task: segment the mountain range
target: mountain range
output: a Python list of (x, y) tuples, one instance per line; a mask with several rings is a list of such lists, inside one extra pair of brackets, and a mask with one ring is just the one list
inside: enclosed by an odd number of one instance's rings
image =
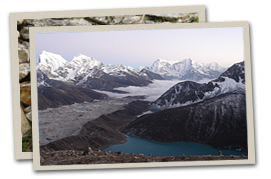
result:
[(202, 101), (227, 93), (232, 92), (245, 93), (245, 77), (244, 62), (240, 62), (235, 64), (228, 69), (223, 73), (216, 79), (209, 81), (211, 82), (201, 84), (191, 81), (187, 81), (181, 82), (177, 84), (172, 87), (167, 91), (152, 104), (152, 109), (164, 109), (178, 107), (187, 105)]
[(136, 119), (125, 127), (122, 132), (130, 136), (135, 136), (144, 139), (159, 142), (196, 142), (210, 145), (216, 148), (231, 149), (236, 149), (244, 151), (247, 151), (247, 135), (246, 112), (246, 105), (245, 94), (237, 93), (227, 93), (204, 101), (184, 106), (162, 110), (157, 112), (144, 115)]
[[(216, 148), (227, 149), (236, 149), (239, 151), (247, 151), (247, 134), (246, 111), (246, 99), (245, 76), (244, 61), (233, 65), (216, 78), (206, 83), (199, 83), (187, 80), (176, 84), (169, 89), (155, 101), (151, 103), (140, 101), (136, 101), (129, 104), (121, 110), (119, 110), (107, 115), (103, 115), (96, 119), (85, 124), (76, 136), (67, 137), (50, 143), (42, 147), (42, 150), (53, 150), (76, 149), (83, 147), (92, 146), (96, 149), (101, 149), (108, 146), (125, 142), (125, 135), (135, 136), (144, 139), (160, 142), (196, 142), (210, 145)], [(107, 97), (98, 95), (98, 99)], [(49, 86), (55, 82), (50, 81)], [(141, 71), (147, 68), (143, 68), (137, 71)], [(99, 135), (102, 130), (103, 135)]]
[[(50, 80), (54, 80), (61, 81), (65, 83), (88, 88), (111, 91), (116, 87), (137, 86), (145, 86), (151, 83), (152, 80), (189, 80), (198, 81), (206, 79), (213, 79), (218, 77), (225, 69), (215, 62), (210, 64), (198, 63), (188, 59), (177, 61), (156, 60), (151, 67), (143, 67), (135, 68), (119, 64), (111, 65), (105, 65), (101, 62), (93, 58), (81, 54), (75, 57), (69, 62), (59, 55), (44, 51), (39, 55), (39, 62), (37, 66), (38, 80), (38, 86), (52, 86)], [(38, 78), (46, 75), (49, 81), (44, 81), (44, 78)]]
[(236, 149), (246, 151), (247, 149), (247, 134), (246, 111), (246, 99), (244, 61), (233, 65), (228, 70), (221, 74), (218, 78), (207, 83), (201, 84), (195, 82), (189, 81), (182, 82), (177, 84), (172, 87), (154, 102), (150, 105), (150, 111), (155, 109), (159, 112), (145, 112), (144, 115), (139, 115), (138, 118), (125, 127), (122, 132), (128, 135), (159, 142), (178, 142), (182, 141), (203, 143), (218, 148)]
[(176, 79), (179, 80), (189, 80), (198, 81), (206, 79), (212, 79), (217, 78), (220, 74), (226, 70), (226, 69), (222, 67), (217, 63), (216, 62), (210, 63), (200, 63), (193, 61), (190, 59), (186, 59), (179, 61), (170, 61), (158, 59), (153, 64), (149, 69), (153, 72), (158, 74), (168, 80)]

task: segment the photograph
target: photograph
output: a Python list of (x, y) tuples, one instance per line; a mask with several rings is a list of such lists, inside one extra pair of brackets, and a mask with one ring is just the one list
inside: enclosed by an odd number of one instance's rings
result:
[(104, 25), (137, 24), (177, 23), (196, 23), (205, 21), (205, 6), (178, 6), (179, 7), (143, 8), (117, 9), (81, 11), (59, 11), (30, 13), (15, 13), (11, 15), (13, 52), (12, 62), (13, 70), (14, 86), (13, 90), (14, 106), (14, 117), (15, 135), (16, 159), (31, 159), (33, 147), (32, 144), (32, 125), (31, 90), (31, 86), (29, 48), (29, 27), (67, 26), (81, 26)]
[(149, 167), (166, 163), (174, 166), (183, 165), (193, 165), (193, 162), (204, 161), (202, 165), (245, 164), (254, 163), (254, 156), (253, 117), (250, 69), (249, 42), (249, 28), (247, 23), (199, 23), (197, 24), (177, 24), (145, 25), (131, 26), (127, 25), (105, 26), (89, 28), (80, 27), (46, 28), (30, 28), (31, 64), (31, 69), (37, 73), (32, 73), (32, 103), (33, 112), (34, 144), (34, 166), (38, 165), (36, 169), (50, 167), (46, 169), (66, 169), (63, 166), (88, 168), (97, 167), (102, 164), (112, 164), (104, 168), (125, 167), (130, 167), (126, 164), (144, 164)]

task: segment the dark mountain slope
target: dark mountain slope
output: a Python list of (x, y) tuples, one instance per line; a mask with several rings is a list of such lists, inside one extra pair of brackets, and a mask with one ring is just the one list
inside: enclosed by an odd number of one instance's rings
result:
[(202, 84), (190, 81), (181, 82), (173, 86), (154, 102), (153, 101), (152, 108), (155, 109), (164, 109), (183, 106), (191, 104), (202, 101), (227, 93), (240, 93), (245, 94), (245, 85), (244, 62), (240, 62), (233, 65), (222, 74), (218, 78), (207, 83)]
[(178, 142), (182, 141), (191, 142), (197, 142), (211, 145), (218, 148), (240, 148), (243, 150), (247, 150), (247, 137), (246, 114), (245, 94), (226, 94), (198, 103), (186, 106), (164, 110), (154, 113), (145, 115), (137, 119), (124, 128), (123, 133), (149, 140), (161, 142)]
[(128, 73), (123, 72), (122, 76), (115, 76), (107, 74), (101, 71), (98, 71), (99, 75), (95, 75), (98, 77), (88, 77), (83, 83), (79, 84), (78, 85), (89, 88), (94, 89), (102, 90), (111, 91), (115, 88), (119, 87), (134, 86), (145, 86), (151, 83), (151, 81), (142, 77), (143, 76), (138, 76), (132, 75)]
[(39, 84), (38, 89), (38, 98), (39, 110), (42, 110), (48, 108), (52, 108), (59, 107), (63, 105), (70, 105), (76, 103), (81, 103), (85, 101), (87, 102), (91, 102), (95, 99), (106, 99), (107, 95), (97, 92), (93, 90), (65, 83), (61, 81), (50, 79), (42, 72), (39, 69), (37, 72), (37, 83)]
[(44, 86), (38, 88), (38, 98), (39, 110), (42, 110), (47, 108), (51, 108), (58, 107), (64, 105), (70, 105), (76, 103), (81, 103), (85, 101), (87, 102), (91, 102), (95, 99), (106, 99), (107, 95), (88, 89), (76, 87), (62, 87), (58, 88), (52, 87), (44, 87)]
[(165, 80), (162, 76), (147, 69), (142, 69), (140, 72), (141, 74), (145, 76), (147, 80)]
[(204, 99), (206, 91), (207, 92), (213, 91), (215, 87), (218, 87), (218, 85), (214, 85), (213, 83), (204, 84), (200, 84), (195, 82), (190, 81), (186, 81), (177, 84), (172, 87), (167, 91), (152, 104), (153, 109), (154, 108), (170, 108), (175, 106), (173, 105), (184, 105), (187, 103), (192, 103), (200, 101)]
[(223, 73), (215, 80), (212, 81), (217, 82), (219, 81), (222, 82), (226, 80), (222, 77), (227, 77), (233, 79), (237, 82), (245, 83), (245, 72), (244, 61), (242, 62), (236, 63), (229, 68)]

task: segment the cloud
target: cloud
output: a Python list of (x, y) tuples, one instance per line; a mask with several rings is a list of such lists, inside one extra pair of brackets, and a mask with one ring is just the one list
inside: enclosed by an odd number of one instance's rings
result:
[[(136, 86), (121, 87), (115, 88), (113, 89), (116, 90), (127, 92), (126, 94), (122, 94), (105, 91), (95, 90), (95, 91), (106, 94), (107, 95), (112, 98), (121, 98), (129, 96), (143, 96), (147, 97), (144, 99), (151, 102), (156, 100), (157, 99), (170, 88), (176, 84), (184, 81), (176, 80), (153, 80), (152, 83), (147, 86), (140, 87)], [(196, 83), (206, 83), (211, 80), (209, 79), (205, 79), (203, 80)]]
[(146, 99), (144, 100), (150, 101), (154, 101), (158, 98), (170, 88), (181, 81), (176, 81), (158, 80), (154, 80), (152, 83), (147, 86), (141, 87), (135, 86), (123, 87), (115, 88), (115, 90), (119, 90), (122, 91), (127, 92), (126, 94), (122, 94), (104, 91), (103, 91), (95, 90), (97, 91), (106, 94), (110, 97), (115, 98), (121, 98), (129, 96), (146, 96)]

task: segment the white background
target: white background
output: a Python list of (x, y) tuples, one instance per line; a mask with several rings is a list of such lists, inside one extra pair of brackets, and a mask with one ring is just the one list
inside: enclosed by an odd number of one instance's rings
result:
[[(270, 84), (271, 60), (270, 56), (271, 46), (271, 16), (270, 14), (271, 2), (267, 0), (251, 0), (249, 1), (241, 0), (177, 0), (82, 0), (2, 0), (0, 7), (0, 57), (1, 68), (0, 72), (1, 96), (0, 110), (1, 114), (0, 135), (0, 174), (1, 178), (8, 177), (29, 178), (37, 176), (44, 178), (54, 178), (58, 177), (73, 178), (77, 177), (98, 178), (145, 178), (149, 177), (162, 178), (212, 178), (255, 178), (259, 177), (270, 178), (270, 159), (271, 142), (270, 137), (271, 125)], [(9, 36), (8, 17), (10, 12), (36, 11), (47, 10), (78, 10), (83, 9), (133, 7), (168, 6), (175, 5), (194, 5), (206, 5), (208, 20), (213, 22), (220, 21), (249, 21), (252, 29), (252, 54), (254, 86), (254, 96), (256, 136), (257, 166), (251, 166), (193, 167), (173, 168), (143, 169), (103, 170), (70, 171), (54, 172), (33, 172), (31, 161), (15, 161), (14, 156), (12, 119), (11, 88), (10, 65)]]

